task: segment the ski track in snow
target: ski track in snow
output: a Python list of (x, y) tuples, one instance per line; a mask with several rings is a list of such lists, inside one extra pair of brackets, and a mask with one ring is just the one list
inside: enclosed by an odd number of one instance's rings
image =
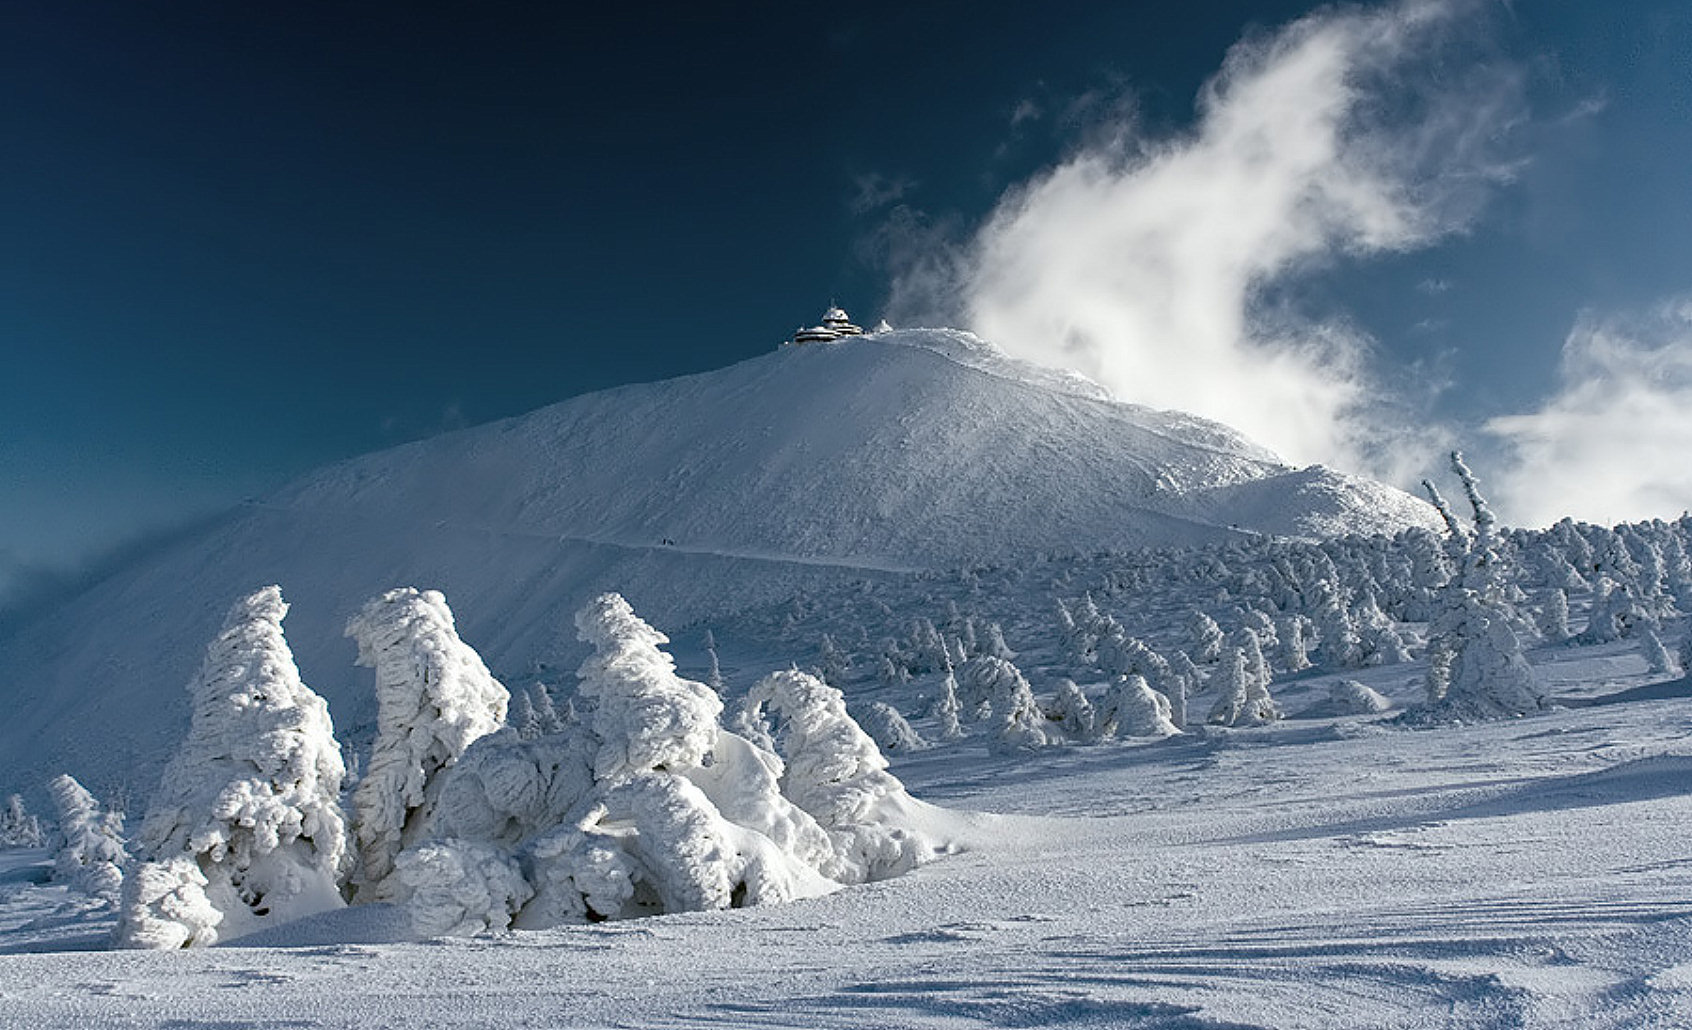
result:
[[(1159, 743), (1072, 747), (1008, 757), (965, 744), (911, 754), (894, 768), (918, 796), (950, 808), (1000, 811), (964, 823), (966, 849), (906, 876), (795, 904), (480, 938), (394, 944), (398, 914), (375, 906), (277, 930), (279, 946), (147, 954), (92, 951), (111, 919), (59, 887), (37, 885), (43, 852), (12, 852), (0, 879), (0, 1027), (648, 1026), (653, 1027), (1685, 1027), (1692, 1010), (1692, 704), (1683, 698), (1570, 708), (1528, 719), (1424, 731), (1387, 730), (1359, 720), (1293, 721), (1258, 730), (1198, 732)], [(1574, 681), (1610, 659), (1571, 651), (1553, 658), (1553, 674)]]

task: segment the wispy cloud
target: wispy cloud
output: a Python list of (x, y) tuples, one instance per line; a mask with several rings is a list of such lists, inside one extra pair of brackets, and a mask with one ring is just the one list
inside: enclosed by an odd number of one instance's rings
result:
[(1299, 463), (1320, 461), (1397, 478), (1446, 441), (1404, 410), (1403, 395), (1385, 383), (1369, 339), (1340, 316), (1297, 310), (1279, 287), (1337, 261), (1419, 247), (1469, 226), (1492, 187), (1512, 174), (1498, 143), (1523, 108), (1520, 76), (1504, 62), (1477, 59), (1485, 44), (1473, 3), (1420, 0), (1379, 8), (1326, 10), (1235, 46), (1200, 95), (1194, 127), (1176, 138), (1146, 139), (1126, 112), (1116, 132), (1094, 132), (1073, 156), (1009, 193), (966, 245), (941, 256), (925, 255), (896, 282), (891, 305), (895, 322), (958, 319), (1019, 356), (1088, 373), (1126, 400), (1192, 411), (1228, 422)]
[(897, 203), (916, 187), (915, 181), (906, 177), (890, 176), (875, 171), (854, 177), (852, 196), (848, 199), (848, 209), (855, 214), (865, 214)]
[(1685, 459), (1692, 450), (1692, 296), (1665, 303), (1645, 314), (1614, 318), (1584, 314), (1564, 343), (1559, 370), (1560, 388), (1535, 412), (1491, 419), (1485, 427), (1505, 444), (1510, 459), (1496, 485), (1501, 508), (1512, 521), (1526, 525), (1545, 524), (1565, 516), (1606, 523), (1653, 517), (1671, 517), (1692, 507), (1692, 464)]

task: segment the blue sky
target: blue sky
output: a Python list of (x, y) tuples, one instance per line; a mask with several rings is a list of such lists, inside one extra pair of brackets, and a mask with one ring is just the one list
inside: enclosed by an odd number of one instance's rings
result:
[[(1162, 341), (1191, 327), (1145, 315), (1147, 281), (1238, 315), (1201, 329), (1244, 372), (1182, 367), (1154, 340), (1163, 383), (1253, 378), (1256, 359), (1281, 367), (1311, 338), (1329, 339), (1357, 392), (1310, 409), (1344, 424), (1286, 436), (1295, 460), (1348, 463), (1404, 479), (1420, 453), (1455, 441), (1476, 452), (1523, 522), (1560, 510), (1596, 519), (1679, 514), (1692, 490), (1653, 471), (1692, 432), (1675, 417), (1692, 361), (1692, 203), (1692, 10), (1677, 2), (1469, 2), (1324, 8), (1299, 3), (746, 5), (733, 18), (652, 4), (584, 17), (551, 5), (30, 3), (9, 5), (0, 34), (0, 235), (0, 588), (267, 489), (322, 463), (608, 386), (715, 368), (765, 351), (835, 298), (866, 322), (884, 313), (999, 326), (1018, 352), (1063, 361), (1035, 337), (1074, 308), (1103, 310), (1087, 370), (1106, 379), (1142, 366), (1113, 328), (1139, 326)], [(1235, 240), (1229, 214), (1213, 243), (1157, 222), (1159, 180), (1235, 182), (1219, 123), (1303, 60), (1356, 94), (1334, 117), (1328, 196), (1360, 166), (1381, 174), (1376, 195), (1425, 220), (1384, 235), (1293, 205), (1287, 219), (1316, 218), (1319, 238), (1243, 267), (1225, 253), (1284, 241), (1279, 223)], [(1147, 274), (1013, 304), (1029, 284), (996, 247), (1063, 260), (1171, 245), (1184, 254)], [(1073, 240), (1053, 211), (1070, 197), (1123, 210), (1092, 242)], [(1657, 431), (1661, 440), (1614, 482), (1595, 480), (1593, 451)], [(1398, 448), (1351, 446), (1355, 410), (1394, 411), (1363, 428)], [(1189, 395), (1154, 382), (1135, 400), (1185, 406)]]

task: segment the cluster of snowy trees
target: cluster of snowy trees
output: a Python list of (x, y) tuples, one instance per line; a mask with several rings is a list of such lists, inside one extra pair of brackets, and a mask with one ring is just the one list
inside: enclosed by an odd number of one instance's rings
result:
[[(983, 567), (958, 574), (955, 583), (867, 584), (835, 604), (801, 599), (783, 608), (782, 627), (742, 621), (740, 633), (804, 634), (803, 612), (825, 633), (821, 668), (861, 686), (871, 666), (886, 694), (918, 694), (916, 706), (904, 712), (865, 709), (864, 720), (889, 749), (927, 746), (906, 716), (943, 741), (969, 735), (1012, 748), (1168, 733), (1195, 725), (1246, 726), (1279, 718), (1272, 685), (1280, 677), (1427, 662), (1426, 698), (1405, 721), (1426, 724), (1527, 715), (1547, 703), (1523, 652), (1527, 647), (1634, 640), (1652, 672), (1676, 676), (1692, 662), (1692, 641), (1677, 655), (1662, 641), (1662, 622), (1692, 610), (1692, 517), (1607, 528), (1563, 521), (1543, 531), (1505, 530), (1498, 525), (1469, 467), (1454, 453), (1451, 466), (1469, 512), (1461, 519), (1429, 483), (1430, 498), (1446, 523), (1443, 535), (1415, 527), (1391, 537), (1350, 537), (1320, 541), (1249, 539), (1197, 548), (1047, 557), (1024, 564)], [(1311, 713), (1376, 713), (1388, 704), (1356, 680), (1342, 680)], [(960, 613), (958, 601), (967, 597), (1005, 619), (1028, 660), (1010, 651), (999, 622)], [(1045, 687), (1034, 703), (1045, 719), (1029, 720), (1027, 702), (991, 694), (1020, 680)], [(909, 614), (939, 606), (946, 614), (933, 620)], [(989, 657), (1016, 669), (987, 668)]]
[(759, 681), (735, 718), (740, 734), (722, 726), (723, 701), (710, 686), (677, 676), (663, 635), (642, 621), (618, 594), (601, 596), (577, 614), (577, 630), (594, 654), (581, 666), (578, 696), (561, 714), (543, 688), (521, 699), (519, 724), (508, 722), (509, 693), (458, 634), (440, 593), (398, 588), (372, 600), (347, 624), (363, 664), (375, 670), (379, 726), (363, 776), (344, 803), (345, 765), (325, 701), (302, 682), (281, 626), (288, 608), (273, 585), (235, 603), (189, 687), (193, 710), (188, 736), (166, 769), (129, 856), (121, 823), (67, 775), (53, 782), (61, 839), (56, 875), (118, 906), (117, 944), (141, 949), (204, 946), (353, 903), (405, 904), (420, 934), (454, 934), (760, 904), (817, 894), (905, 872), (943, 847), (926, 829), (929, 810), (909, 797), (875, 744), (847, 713), (840, 691), (804, 672), (780, 672)]

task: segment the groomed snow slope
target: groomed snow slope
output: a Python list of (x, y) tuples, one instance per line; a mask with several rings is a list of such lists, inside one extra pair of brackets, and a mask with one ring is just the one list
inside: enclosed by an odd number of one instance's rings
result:
[(781, 350), (711, 373), (586, 395), (522, 416), (343, 462), (229, 514), (220, 524), (122, 569), (84, 594), (0, 640), (0, 786), (28, 790), (42, 770), (70, 770), (102, 793), (128, 787), (144, 795), (188, 720), (184, 688), (229, 602), (273, 582), (292, 606), (286, 629), (306, 682), (328, 700), (339, 731), (366, 737), (374, 704), (340, 628), (366, 599), (397, 585), (444, 590), (466, 638), (500, 676), (527, 677), (542, 663), (571, 668), (576, 657), (568, 615), (597, 592), (616, 590), (664, 626), (870, 578), (1051, 550), (1078, 551), (1215, 541), (1240, 531), (1313, 536), (1434, 524), (1431, 510), (1403, 493), (1318, 468), (1295, 471), (1225, 427), (1188, 416), (1113, 403), (1084, 380), (1012, 362), (965, 332), (915, 330)]

